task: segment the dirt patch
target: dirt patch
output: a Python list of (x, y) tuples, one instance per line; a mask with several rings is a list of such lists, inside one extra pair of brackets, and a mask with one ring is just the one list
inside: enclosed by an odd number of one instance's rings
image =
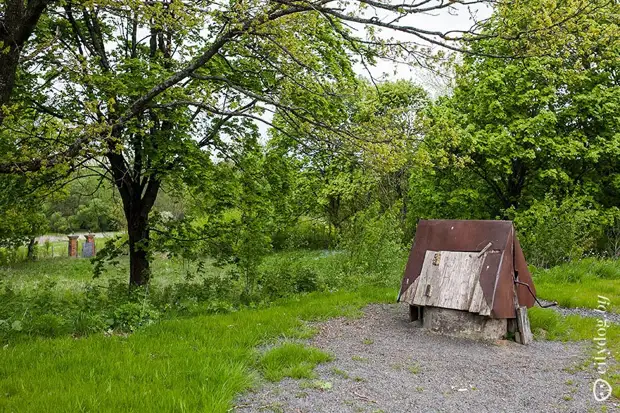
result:
[[(278, 383), (268, 383), (236, 400), (236, 411), (241, 412), (392, 412), (576, 412), (601, 411), (602, 404), (594, 400), (592, 393), (594, 374), (589, 362), (590, 356), (586, 344), (538, 341), (529, 346), (522, 346), (512, 342), (485, 343), (437, 335), (415, 327), (408, 321), (406, 307), (398, 305), (371, 305), (365, 309), (365, 316), (359, 319), (334, 319), (317, 325), (320, 332), (308, 343), (334, 353), (335, 361), (317, 367), (317, 379), (309, 381), (284, 380)], [(608, 400), (605, 404), (608, 411), (616, 411), (618, 404)]]

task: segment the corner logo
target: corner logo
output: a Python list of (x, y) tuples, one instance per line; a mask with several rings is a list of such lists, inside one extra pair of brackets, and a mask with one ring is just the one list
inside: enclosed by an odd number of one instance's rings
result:
[(612, 386), (606, 381), (602, 379), (597, 379), (593, 385), (593, 394), (596, 401), (601, 402), (607, 400), (611, 396), (612, 390)]
[[(607, 317), (607, 310), (611, 303), (607, 297), (598, 295), (598, 305), (595, 311), (599, 313), (601, 317), (597, 320), (597, 324), (596, 335), (593, 339), (596, 351), (594, 358), (597, 372), (600, 376), (606, 374), (608, 369), (607, 358), (611, 355), (611, 351), (607, 347), (607, 331), (609, 324)], [(593, 394), (596, 401), (601, 402), (606, 400), (612, 395), (612, 386), (605, 379), (599, 378), (593, 383)]]

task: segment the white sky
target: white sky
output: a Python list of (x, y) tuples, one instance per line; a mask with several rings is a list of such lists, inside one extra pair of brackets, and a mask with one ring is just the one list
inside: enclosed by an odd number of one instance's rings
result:
[[(461, 5), (452, 9), (444, 9), (430, 13), (412, 15), (402, 20), (400, 24), (416, 27), (421, 29), (445, 32), (452, 30), (468, 30), (475, 23), (474, 18), (478, 21), (490, 17), (493, 9), (487, 5), (475, 5), (468, 8)], [(446, 93), (448, 89), (448, 79), (444, 79), (421, 67), (412, 65), (400, 64), (385, 60), (380, 60), (377, 64), (366, 69), (362, 64), (355, 65), (354, 69), (362, 77), (369, 79), (371, 75), (376, 80), (397, 80), (401, 79), (410, 80), (418, 84), (428, 91), (432, 98)], [(405, 41), (418, 40), (412, 36), (401, 32), (389, 32), (384, 29), (381, 33), (384, 38), (392, 37), (396, 40)], [(260, 135), (266, 138), (269, 126), (259, 122)], [(272, 113), (266, 112), (263, 118), (269, 122), (272, 117)], [(365, 32), (360, 24), (358, 35), (363, 36)], [(366, 17), (375, 16), (374, 10), (369, 10)], [(376, 14), (380, 20), (389, 20), (383, 16)]]
[[(444, 9), (434, 12), (423, 14), (410, 15), (401, 23), (411, 26), (426, 30), (445, 32), (452, 30), (468, 30), (475, 23), (474, 18), (478, 21), (490, 17), (492, 9), (486, 5), (478, 5), (469, 8), (459, 5), (453, 9)], [(425, 69), (411, 65), (397, 64), (387, 61), (381, 61), (370, 70), (373, 77), (380, 79), (389, 80), (404, 79), (411, 80), (426, 88), (432, 94), (439, 91), (434, 90), (436, 85), (427, 83), (433, 76)], [(397, 40), (405, 41), (412, 40), (417, 40), (412, 36), (404, 33), (394, 32), (389, 34), (385, 32), (386, 37), (392, 36)], [(361, 65), (357, 65), (356, 70), (362, 76), (369, 78), (369, 74)]]

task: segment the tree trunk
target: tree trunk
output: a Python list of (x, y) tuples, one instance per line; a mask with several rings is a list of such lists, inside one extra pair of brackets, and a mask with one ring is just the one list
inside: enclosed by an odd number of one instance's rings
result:
[(130, 274), (129, 285), (134, 286), (139, 286), (147, 284), (150, 278), (150, 258), (149, 243), (150, 239), (149, 216), (155, 202), (161, 183), (155, 175), (143, 180), (140, 175), (132, 177), (121, 154), (110, 152), (107, 156), (110, 163), (115, 185), (119, 191), (123, 204), (123, 210), (127, 223), (129, 244)]
[(35, 259), (35, 247), (36, 239), (33, 237), (32, 237), (29, 242), (27, 249), (27, 258), (34, 261)]
[[(11, 48), (5, 53), (0, 53), (0, 104), (3, 105), (8, 104), (15, 84), (15, 79), (19, 58), (19, 49)], [(4, 111), (0, 110), (0, 125), (5, 117)]]
[[(25, 44), (29, 39), (46, 7), (53, 0), (34, 0), (27, 2), (23, 0), (7, 0), (3, 9), (3, 15), (0, 19), (0, 43), (3, 49), (0, 53), (0, 106), (8, 104), (15, 84), (15, 79), (20, 57), (20, 53)], [(0, 109), (0, 124), (2, 124), (5, 116), (4, 112)]]
[(135, 286), (139, 286), (147, 284), (150, 278), (150, 266), (148, 248), (150, 233), (148, 225), (148, 212), (145, 216), (130, 214), (127, 218), (128, 227), (129, 247), (130, 271), (130, 285)]

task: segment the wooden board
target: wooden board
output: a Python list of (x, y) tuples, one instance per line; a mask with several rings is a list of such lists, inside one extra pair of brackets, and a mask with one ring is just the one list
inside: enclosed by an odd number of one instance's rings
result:
[(421, 274), (407, 290), (401, 299), (411, 305), (426, 306), (431, 306), (472, 312), (484, 315), (489, 315), (490, 311), (482, 292), (479, 282), (481, 268), (487, 253), (481, 254), (477, 252), (427, 251), (425, 256)]
[(517, 315), (516, 322), (517, 320), (518, 331), (515, 335), (516, 341), (521, 344), (526, 345), (530, 344), (533, 340), (533, 336), (531, 330), (527, 311), (527, 307), (522, 306), (517, 308)]

